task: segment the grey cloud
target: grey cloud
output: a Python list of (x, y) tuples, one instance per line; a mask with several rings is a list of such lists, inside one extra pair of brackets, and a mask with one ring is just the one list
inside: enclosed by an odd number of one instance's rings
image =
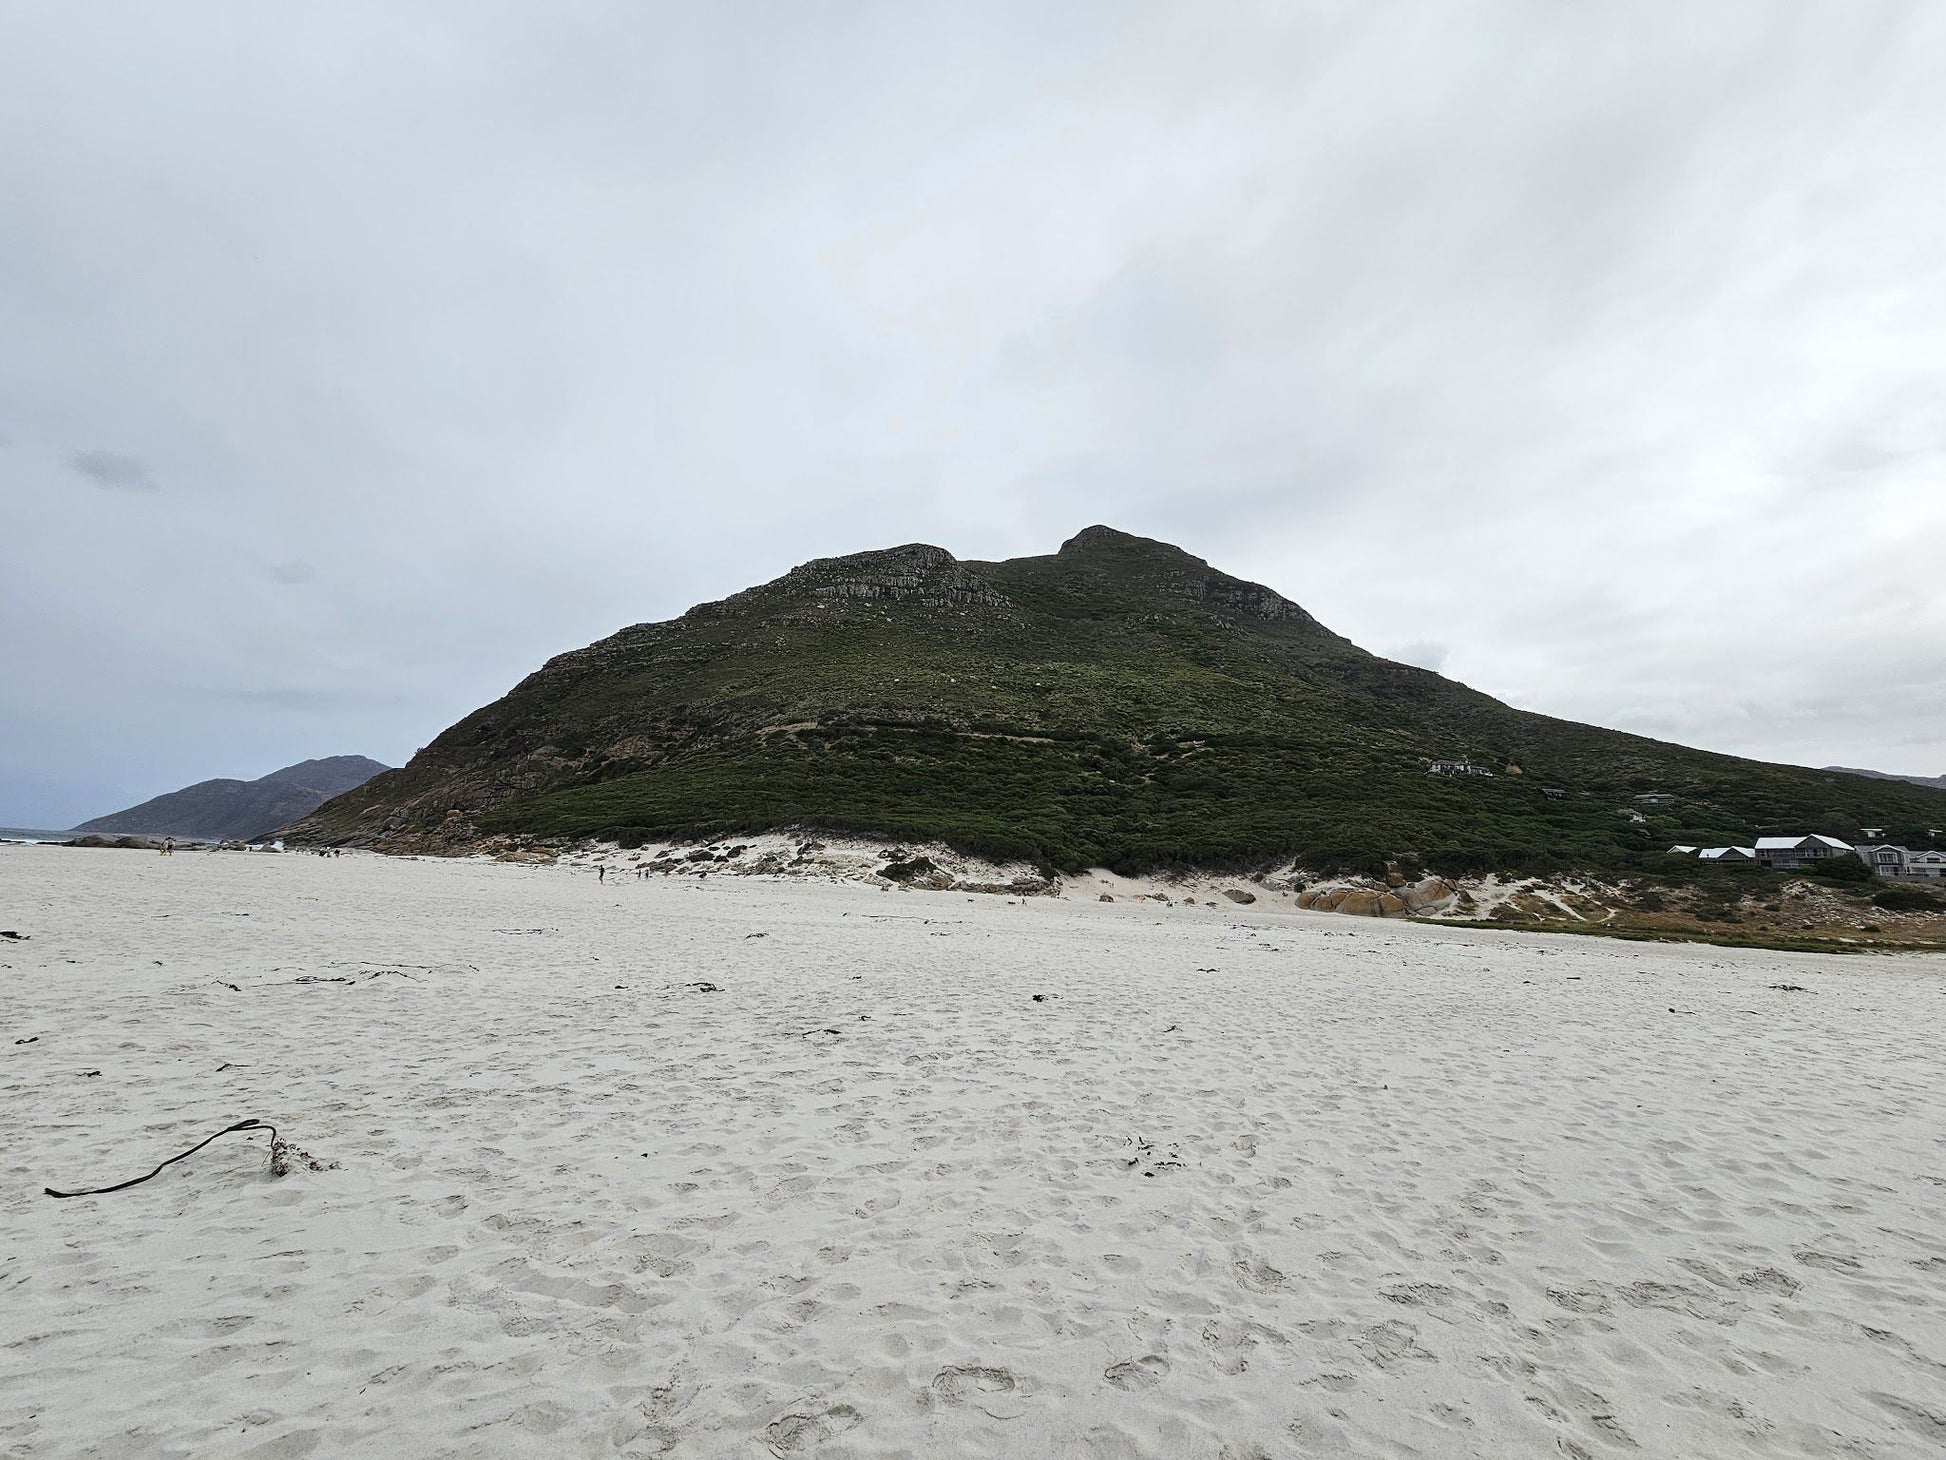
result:
[(105, 489), (133, 492), (149, 492), (159, 490), (151, 479), (148, 466), (141, 459), (115, 451), (92, 449), (72, 452), (68, 461), (75, 471)]
[(267, 684), (252, 686), (199, 686), (195, 695), (219, 704), (294, 713), (309, 716), (341, 716), (375, 710), (396, 710), (411, 703), (411, 696), (355, 684), (324, 688)]
[(1826, 470), (1843, 474), (1866, 473), (1880, 470), (1901, 460), (1901, 453), (1886, 448), (1865, 437), (1853, 436), (1835, 443), (1825, 455), (1821, 464)]
[(269, 575), (273, 581), (285, 585), (306, 585), (316, 581), (317, 575), (315, 567), (302, 559), (272, 564), (269, 570)]
[(345, 696), (328, 692), (285, 687), (265, 686), (242, 689), (214, 689), (206, 691), (213, 699), (246, 705), (313, 714), (331, 712), (343, 704)]

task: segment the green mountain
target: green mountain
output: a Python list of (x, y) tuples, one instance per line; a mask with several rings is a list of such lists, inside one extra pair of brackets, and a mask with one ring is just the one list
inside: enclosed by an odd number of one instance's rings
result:
[(1905, 775), (1858, 768), (1833, 766), (1824, 768), (1829, 771), (1880, 779), (1898, 780), (1925, 787), (1946, 790), (1946, 775), (1931, 777), (1915, 775)]
[[(456, 723), (407, 764), (335, 799), (289, 832), (298, 839), (430, 852), (473, 850), (493, 838), (712, 837), (789, 826), (947, 842), (963, 850), (1055, 866), (1239, 865), (1292, 856), (1321, 869), (1409, 858), (1443, 871), (1644, 866), (1674, 842), (1745, 843), (1756, 834), (1894, 827), (1909, 840), (1946, 821), (1946, 792), (1721, 756), (1516, 710), (1436, 674), (1369, 655), (1270, 589), (1225, 575), (1176, 547), (1093, 526), (1050, 555), (983, 564), (922, 544), (811, 562), (773, 582), (555, 658), (498, 701)], [(1492, 776), (1430, 774), (1433, 760), (1466, 760), (1492, 769)], [(1674, 803), (1633, 819), (1633, 796), (1673, 792)]]
[(308, 760), (270, 773), (251, 782), (226, 778), (205, 781), (151, 799), (133, 807), (90, 820), (73, 829), (78, 833), (168, 835), (205, 840), (251, 840), (316, 809), (328, 799), (365, 782), (388, 767), (366, 757), (351, 755)]

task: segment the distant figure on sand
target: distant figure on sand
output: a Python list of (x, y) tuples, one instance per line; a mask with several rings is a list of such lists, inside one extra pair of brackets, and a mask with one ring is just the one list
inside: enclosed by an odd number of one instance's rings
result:
[(173, 836), (166, 836), (161, 850), (161, 854), (167, 856), (173, 854), (174, 842)]
[(598, 866), (598, 884), (605, 882), (605, 864)]

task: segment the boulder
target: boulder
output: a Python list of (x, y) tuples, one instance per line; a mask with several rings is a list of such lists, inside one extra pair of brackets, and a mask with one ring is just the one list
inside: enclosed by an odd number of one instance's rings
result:
[(1372, 890), (1358, 889), (1346, 893), (1333, 910), (1344, 914), (1358, 916), (1380, 916), (1379, 900), (1380, 894)]
[(1223, 895), (1234, 903), (1246, 905), (1254, 903), (1256, 899), (1254, 894), (1240, 889), (1230, 888), (1223, 888)]
[(1108, 903), (1113, 903), (1116, 899), (1112, 894), (1106, 893), (1101, 893), (1098, 897), (1098, 901)]
[(1453, 901), (1457, 893), (1455, 885), (1439, 877), (1429, 876), (1405, 888), (1402, 895), (1408, 909), (1413, 912), (1419, 912), (1444, 907)]
[(1318, 891), (1310, 905), (1314, 910), (1327, 911), (1338, 911), (1350, 894), (1350, 890), (1341, 888), (1329, 888)]
[(1378, 896), (1378, 916), (1404, 916), (1408, 911), (1408, 904), (1403, 897), (1394, 892), (1386, 892)]
[(895, 858), (879, 869), (879, 874), (888, 880), (924, 890), (942, 890), (952, 887), (954, 880), (951, 874), (938, 867), (929, 857), (914, 856), (909, 858)]
[(1396, 889), (1403, 886), (1406, 880), (1403, 874), (1396, 870), (1389, 870), (1385, 879), (1388, 887)]

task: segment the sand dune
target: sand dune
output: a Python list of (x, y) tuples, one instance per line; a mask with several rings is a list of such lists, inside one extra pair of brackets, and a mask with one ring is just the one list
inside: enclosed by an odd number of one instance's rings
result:
[[(0, 1095), (9, 1142), (0, 1206), (0, 1456), (1431, 1456), (1937, 1456), (1946, 1444), (1946, 959), (1848, 959), (1549, 939), (1235, 907), (1186, 911), (734, 879), (597, 882), (566, 867), (0, 847), (0, 966)], [(264, 1116), (334, 1170), (267, 1176), (262, 1138), (231, 1137), (125, 1193), (57, 1202), (40, 1188), (122, 1180), (242, 1116)]]

